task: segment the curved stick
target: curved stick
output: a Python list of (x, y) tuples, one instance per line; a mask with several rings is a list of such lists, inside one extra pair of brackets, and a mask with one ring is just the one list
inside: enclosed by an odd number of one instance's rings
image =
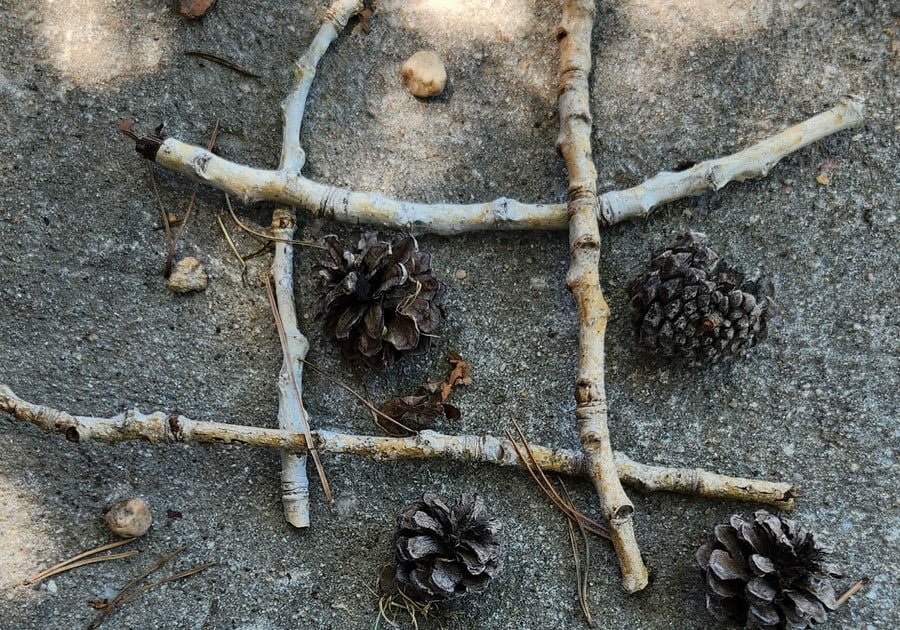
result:
[[(357, 191), (331, 186), (305, 178), (300, 173), (304, 157), (294, 161), (283, 161), (280, 170), (259, 169), (225, 160), (202, 148), (173, 138), (162, 140), (145, 136), (135, 146), (141, 155), (169, 169), (193, 178), (240, 198), (245, 202), (264, 200), (296, 206), (312, 214), (347, 223), (375, 225), (413, 232), (449, 235), (485, 230), (564, 230), (567, 226), (566, 203), (524, 203), (503, 197), (487, 202), (471, 204), (427, 204), (393, 199), (376, 192)], [(626, 220), (645, 217), (656, 207), (686, 197), (720, 189), (730, 182), (763, 177), (784, 157), (834, 133), (861, 123), (865, 115), (864, 101), (860, 96), (845, 97), (834, 107), (734, 154), (702, 162), (685, 171), (661, 172), (635, 187), (600, 194), (597, 215), (603, 226)]]

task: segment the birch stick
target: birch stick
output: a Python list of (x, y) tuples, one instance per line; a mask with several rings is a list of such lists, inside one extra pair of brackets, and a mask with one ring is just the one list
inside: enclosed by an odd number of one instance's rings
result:
[[(0, 383), (0, 410), (11, 415), (16, 420), (33, 424), (50, 433), (63, 434), (69, 442), (94, 441), (108, 443), (139, 440), (162, 445), (175, 442), (244, 445), (279, 449), (294, 453), (307, 453), (309, 441), (303, 433), (218, 422), (197, 421), (183, 416), (156, 412), (147, 415), (134, 410), (108, 418), (78, 416), (20, 399), (8, 386)], [(427, 430), (406, 438), (346, 434), (327, 430), (311, 431), (311, 438), (320, 453), (349, 454), (381, 462), (388, 462), (406, 458), (420, 459), (437, 458), (524, 468), (510, 440), (487, 435), (446, 435)], [(674, 468), (641, 464), (620, 453), (615, 453), (617, 471), (623, 482), (646, 491), (669, 491), (703, 497), (765, 503), (789, 510), (798, 491), (791, 484), (722, 475), (700, 469)], [(531, 449), (540, 468), (546, 472), (586, 477), (588, 466), (584, 452), (565, 449), (557, 449), (531, 444)]]
[[(316, 74), (317, 65), (331, 44), (338, 36), (352, 16), (363, 9), (363, 0), (335, 0), (324, 16), (320, 27), (315, 37), (304, 53), (294, 62), (294, 87), (282, 102), (281, 107), (283, 123), (282, 136), (282, 151), (279, 167), (280, 172), (300, 172), (305, 164), (305, 153), (300, 143), (300, 134), (306, 103), (311, 86)], [(298, 205), (283, 200), (288, 205)]]
[[(302, 367), (309, 348), (308, 339), (299, 331), (293, 294), (293, 246), (291, 242), (296, 228), (296, 212), (292, 207), (278, 206), (273, 213), (272, 230), (277, 240), (271, 273), (275, 288), (275, 315), (279, 320), (284, 358), (278, 381), (279, 395), (278, 421), (280, 429), (310, 435), (309, 419), (302, 401)], [(279, 170), (301, 171), (306, 159), (300, 141), (300, 132), (306, 103), (318, 63), (353, 14), (362, 9), (361, 0), (336, 0), (326, 13), (313, 41), (294, 64), (294, 86), (281, 104), (282, 120), (282, 146)], [(283, 451), (281, 480), (283, 508), (286, 520), (292, 525), (299, 528), (309, 527), (309, 483), (307, 473), (307, 458), (305, 453)], [(331, 492), (317, 453), (313, 448), (312, 453), (325, 495), (331, 501)]]
[(568, 207), (571, 260), (566, 281), (577, 302), (579, 327), (579, 366), (575, 389), (576, 411), (582, 443), (588, 463), (590, 476), (598, 492), (603, 516), (608, 522), (610, 538), (620, 562), (624, 591), (631, 593), (641, 590), (647, 585), (648, 575), (634, 534), (633, 505), (625, 493), (617, 473), (609, 432), (604, 370), (605, 334), (609, 310), (599, 285), (600, 239), (597, 212), (596, 174), (590, 141), (592, 128), (588, 79), (591, 67), (591, 35), (595, 13), (594, 0), (567, 0), (563, 6), (562, 24), (558, 33), (560, 52), (559, 97), (560, 132), (557, 145), (565, 161), (568, 174)]
[[(279, 320), (283, 341), (283, 361), (278, 380), (279, 397), (278, 426), (283, 430), (307, 434), (311, 430), (302, 400), (302, 369), (309, 347), (308, 339), (299, 332), (293, 296), (293, 245), (281, 240), (275, 243), (276, 251), (270, 272), (274, 283), (275, 315)], [(305, 453), (283, 451), (281, 480), (282, 502), (285, 518), (293, 527), (304, 528), (309, 527), (309, 483), (307, 473), (307, 458)], [(272, 224), (273, 235), (281, 239), (292, 240), (295, 230), (294, 209), (279, 206), (274, 210)], [(327, 483), (322, 476), (323, 488)]]
[(609, 192), (601, 196), (599, 215), (602, 224), (609, 225), (633, 218), (645, 218), (654, 208), (682, 198), (720, 189), (730, 182), (764, 177), (783, 157), (841, 130), (860, 124), (864, 118), (865, 111), (864, 100), (858, 96), (849, 96), (841, 100), (835, 107), (729, 156), (702, 162), (684, 171), (674, 172), (663, 171), (639, 185), (626, 190)]
[[(412, 232), (451, 235), (484, 230), (562, 230), (567, 228), (566, 205), (557, 203), (525, 203), (503, 197), (487, 202), (468, 204), (427, 204), (393, 199), (376, 192), (356, 191), (320, 183), (303, 177), (298, 169), (286, 165), (280, 170), (259, 169), (226, 160), (200, 147), (172, 138), (163, 140), (145, 136), (135, 146), (141, 155), (169, 169), (200, 181), (248, 202), (264, 200), (296, 206), (314, 215), (351, 224), (367, 224)], [(600, 196), (598, 218), (604, 226), (630, 219), (645, 217), (655, 208), (678, 199), (720, 189), (730, 182), (763, 177), (784, 157), (821, 139), (862, 122), (865, 115), (864, 100), (859, 96), (843, 98), (835, 107), (734, 154), (702, 162), (685, 171), (661, 172), (635, 187), (607, 192)]]

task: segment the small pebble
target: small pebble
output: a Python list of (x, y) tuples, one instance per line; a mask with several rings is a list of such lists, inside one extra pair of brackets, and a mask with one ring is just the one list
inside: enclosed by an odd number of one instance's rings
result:
[(457, 280), (465, 280), (468, 276), (468, 274), (466, 270), (462, 269), (457, 269), (454, 274), (454, 278)]
[(190, 257), (185, 257), (176, 263), (168, 279), (168, 285), (170, 289), (178, 293), (185, 293), (193, 291), (202, 291), (206, 289), (208, 284), (208, 276), (203, 265), (196, 258)]
[(55, 596), (58, 592), (58, 587), (56, 583), (53, 579), (49, 579), (45, 584), (47, 592)]
[(438, 95), (443, 91), (447, 80), (446, 70), (442, 61), (435, 51), (419, 51), (404, 62), (401, 68), (401, 75), (405, 86), (413, 95), (422, 98), (426, 98)]
[(116, 502), (106, 514), (106, 522), (114, 534), (122, 538), (133, 538), (141, 536), (149, 529), (152, 523), (152, 516), (148, 506), (142, 499), (132, 498)]
[(214, 5), (216, 0), (180, 0), (178, 9), (181, 16), (188, 19), (197, 19), (204, 16), (209, 9)]

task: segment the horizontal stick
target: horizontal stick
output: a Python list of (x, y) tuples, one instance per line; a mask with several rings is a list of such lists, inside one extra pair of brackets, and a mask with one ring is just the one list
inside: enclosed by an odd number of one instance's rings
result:
[[(63, 434), (71, 442), (97, 441), (111, 443), (133, 440), (143, 440), (158, 444), (190, 442), (259, 446), (300, 453), (308, 451), (306, 439), (302, 433), (217, 422), (196, 421), (182, 416), (156, 412), (146, 415), (134, 410), (108, 418), (76, 416), (48, 407), (27, 402), (16, 396), (7, 385), (0, 383), (0, 409), (18, 420), (34, 424), (49, 432)], [(319, 430), (311, 432), (318, 451), (354, 455), (382, 462), (408, 458), (436, 458), (524, 467), (511, 441), (488, 435), (446, 435), (430, 431), (404, 438), (357, 435)], [(797, 495), (796, 487), (786, 483), (730, 477), (699, 469), (673, 468), (641, 464), (620, 453), (616, 453), (617, 472), (622, 482), (649, 491), (664, 490), (699, 496), (764, 503), (790, 510)], [(587, 465), (583, 454), (578, 451), (530, 445), (541, 470), (587, 478)]]
[(601, 196), (599, 213), (602, 225), (610, 225), (629, 219), (645, 217), (656, 207), (682, 198), (720, 189), (730, 182), (764, 177), (785, 156), (839, 131), (860, 124), (865, 112), (864, 100), (857, 95), (843, 98), (837, 106), (732, 155), (702, 162), (684, 171), (674, 172), (663, 171), (635, 187), (621, 191), (614, 191)]
[[(196, 179), (240, 198), (245, 202), (264, 200), (295, 206), (313, 214), (347, 223), (376, 225), (419, 233), (432, 233), (450, 235), (483, 230), (562, 230), (567, 228), (566, 203), (529, 204), (503, 197), (487, 202), (471, 204), (428, 204), (397, 200), (375, 192), (356, 191), (327, 185), (303, 177), (297, 169), (271, 170), (254, 168), (223, 159), (203, 148), (174, 139), (139, 138), (136, 148), (141, 155), (169, 169)], [(773, 166), (786, 156), (827, 136), (862, 122), (865, 114), (864, 99), (855, 96), (843, 98), (835, 107), (732, 155), (700, 163), (684, 171), (659, 173), (636, 187), (599, 194), (598, 219), (604, 226), (646, 215), (659, 205), (710, 190), (718, 190), (730, 182), (765, 176)]]

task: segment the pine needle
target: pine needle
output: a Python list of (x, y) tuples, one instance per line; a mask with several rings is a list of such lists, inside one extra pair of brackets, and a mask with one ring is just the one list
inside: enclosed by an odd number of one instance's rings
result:
[(565, 501), (556, 491), (553, 485), (541, 469), (519, 424), (513, 421), (515, 427), (526, 453), (521, 451), (519, 446), (507, 430), (506, 434), (523, 465), (541, 489), (551, 501), (564, 515), (580, 524), (587, 531), (604, 538), (609, 539), (608, 529), (602, 524), (587, 516)]
[(133, 556), (139, 552), (135, 550), (84, 560), (90, 556), (119, 547), (135, 540), (134, 538), (130, 538), (103, 545), (89, 550), (61, 562), (26, 579), (23, 583), (25, 585), (35, 584), (49, 577), (84, 565)]
[(215, 563), (208, 563), (184, 570), (152, 583), (133, 590), (135, 585), (163, 567), (187, 548), (187, 544), (166, 555), (130, 581), (119, 591), (113, 599), (109, 600), (98, 617), (93, 620), (88, 626), (88, 630), (95, 630), (121, 605), (133, 600), (140, 595), (155, 587), (191, 576), (215, 565)]
[(237, 216), (230, 201), (230, 196), (226, 194), (225, 197), (228, 210), (233, 220), (239, 228), (251, 235), (268, 242), (276, 242), (300, 245), (318, 249), (325, 250), (325, 247), (311, 241), (288, 239), (277, 237), (252, 229), (243, 223)]
[[(577, 592), (580, 604), (587, 623), (591, 627), (595, 627), (590, 610), (589, 593), (588, 589), (590, 570), (590, 542), (585, 529), (580, 521), (576, 521), (581, 535), (584, 552), (580, 555), (572, 519), (567, 518), (567, 523), (574, 559), (576, 574)], [(565, 500), (570, 506), (574, 506), (565, 484), (559, 479)]]
[(841, 606), (854, 595), (872, 579), (868, 577), (862, 577), (835, 600), (835, 609)]
[(309, 367), (318, 374), (324, 377), (340, 387), (358, 399), (370, 412), (413, 435), (417, 433), (397, 420), (386, 414), (377, 408), (363, 396), (341, 381), (305, 359), (301, 359), (305, 365)]

